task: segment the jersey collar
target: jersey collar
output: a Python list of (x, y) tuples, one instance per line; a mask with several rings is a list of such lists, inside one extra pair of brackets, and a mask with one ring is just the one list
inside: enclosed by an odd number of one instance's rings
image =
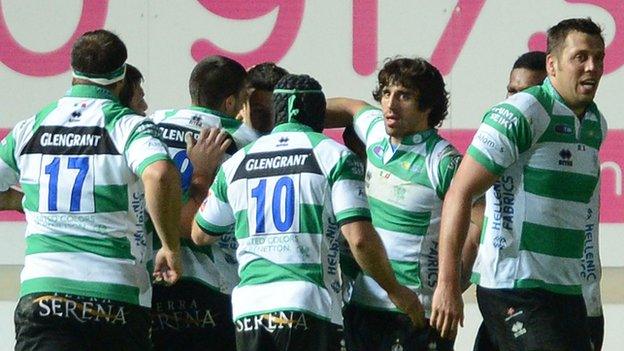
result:
[[(403, 145), (407, 146), (416, 145), (424, 142), (432, 136), (432, 135), (437, 134), (437, 129), (431, 128), (426, 130), (407, 135), (402, 138), (399, 146)], [(388, 142), (390, 138), (388, 135)]]
[[(568, 108), (571, 112), (574, 116), (574, 114), (565, 101), (561, 96), (556, 90), (547, 76), (542, 84), (543, 89), (557, 101)], [(596, 103), (592, 102), (586, 107), (585, 114), (590, 111), (595, 114), (597, 114), (597, 108)]]
[(283, 123), (278, 125), (272, 130), (271, 134), (281, 132), (314, 132), (314, 130), (310, 127), (306, 125), (304, 125), (300, 123), (289, 122), (287, 123)]
[(119, 101), (117, 97), (109, 90), (103, 87), (94, 85), (74, 85), (67, 91), (66, 96), (69, 97), (94, 98), (97, 99), (106, 99), (115, 101)]

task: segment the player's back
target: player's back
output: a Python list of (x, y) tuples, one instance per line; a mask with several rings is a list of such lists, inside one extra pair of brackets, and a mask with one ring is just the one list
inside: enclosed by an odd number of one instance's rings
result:
[[(12, 133), (15, 149), (14, 156), (25, 196), (23, 203), (27, 219), (25, 268), (22, 273), (21, 295), (45, 290), (108, 298), (138, 304), (138, 292), (146, 290), (149, 284), (145, 268), (146, 241), (143, 226), (143, 190), (138, 176), (149, 163), (152, 156), (163, 159), (167, 157), (152, 150), (165, 150), (158, 140), (144, 136), (155, 136), (153, 124), (120, 105), (108, 90), (92, 86), (74, 86), (67, 95), (44, 109), (32, 118), (18, 124)], [(154, 149), (149, 143), (158, 142)]]
[(221, 128), (225, 129), (234, 141), (226, 153), (226, 159), (228, 158), (238, 150), (253, 141), (257, 139), (257, 133), (245, 125), (231, 117), (225, 115), (217, 111), (192, 105), (191, 107), (181, 109), (159, 110), (149, 117), (157, 124), (161, 134), (162, 139), (169, 148), (170, 155), (182, 175), (182, 185), (183, 191), (187, 191), (190, 184), (193, 169), (188, 159), (186, 153), (185, 135), (191, 132), (196, 139), (202, 128)]
[[(291, 123), (286, 123), (275, 128), (272, 134), (260, 138), (225, 162), (217, 179), (218, 184), (226, 185), (228, 201), (236, 218), (235, 235), (240, 244), (237, 253), (241, 281), (233, 293), (234, 317), (259, 312), (264, 308), (275, 310), (304, 310), (336, 321), (340, 320), (340, 287), (338, 270), (339, 246), (337, 241), (338, 229), (342, 218), (351, 216), (361, 208), (354, 208), (353, 189), (360, 191), (360, 197), (364, 200), (363, 177), (363, 166), (355, 156), (343, 146), (303, 125)], [(368, 210), (364, 204), (364, 209), (368, 216)], [(219, 191), (219, 185), (213, 189)]]
[[(162, 138), (168, 148), (169, 154), (180, 172), (183, 195), (183, 201), (188, 200), (193, 171), (193, 167), (187, 156), (185, 137), (187, 133), (192, 133), (193, 137), (197, 138), (202, 128), (223, 128), (234, 141), (224, 156), (225, 161), (238, 150), (257, 139), (257, 133), (233, 118), (214, 110), (196, 106), (192, 106), (187, 108), (163, 110), (156, 111), (150, 118), (157, 124)], [(235, 259), (236, 243), (231, 235), (224, 235), (216, 245), (206, 248), (201, 248), (190, 243), (190, 240), (182, 239), (182, 258), (185, 269), (183, 277), (190, 278), (219, 291), (230, 294), (233, 288), (238, 282), (237, 270), (238, 266)], [(159, 241), (155, 239), (154, 248), (158, 249), (160, 245)]]

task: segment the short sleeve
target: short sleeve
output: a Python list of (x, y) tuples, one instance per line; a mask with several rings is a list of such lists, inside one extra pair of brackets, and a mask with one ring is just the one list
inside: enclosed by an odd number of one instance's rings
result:
[(370, 220), (370, 213), (364, 187), (364, 165), (351, 151), (344, 150), (339, 160), (329, 174), (329, 179), (331, 187), (333, 211), (339, 226), (360, 219)]
[(436, 193), (438, 194), (439, 198), (443, 199), (449, 188), (451, 184), (452, 180), (458, 169), (462, 159), (462, 157), (453, 147), (449, 146), (444, 150), (437, 167), (438, 175), (438, 180), (436, 188)]
[(140, 176), (146, 167), (157, 161), (164, 160), (170, 160), (165, 144), (160, 140), (157, 127), (151, 120), (145, 119), (137, 125), (129, 137), (125, 149), (125, 155), (129, 166), (136, 175)]
[(359, 139), (366, 144), (369, 137), (373, 128), (379, 127), (383, 127), (383, 115), (381, 110), (372, 106), (368, 105), (363, 107), (355, 114), (354, 119), (354, 129)]
[(520, 154), (530, 148), (532, 144), (532, 133), (530, 123), (520, 111), (510, 104), (503, 103), (491, 109), (485, 116), (468, 149), (467, 153), (490, 172), (496, 175), (500, 175), (510, 166), (518, 160)]
[(232, 232), (235, 223), (235, 219), (232, 208), (228, 202), (227, 193), (227, 184), (222, 167), (218, 172), (215, 180), (210, 189), (207, 197), (204, 201), (195, 217), (195, 221), (200, 228), (206, 233), (212, 235), (221, 235)]

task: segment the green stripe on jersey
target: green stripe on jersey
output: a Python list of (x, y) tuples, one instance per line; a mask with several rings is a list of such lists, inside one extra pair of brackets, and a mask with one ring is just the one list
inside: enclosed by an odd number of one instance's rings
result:
[(373, 225), (378, 228), (403, 233), (417, 235), (426, 235), (431, 216), (431, 212), (418, 212), (408, 211), (383, 202), (374, 198), (370, 197), (368, 198), (373, 220)]
[(496, 175), (500, 176), (506, 169), (502, 166), (497, 164), (491, 159), (482, 152), (476, 147), (472, 145), (468, 146), (467, 154), (469, 155), (478, 163), (484, 167), (490, 172)]
[(227, 181), (224, 173), (222, 168), (219, 169), (210, 190), (214, 194), (216, 198), (220, 200), (221, 202), (228, 203), (227, 190)]
[[(427, 168), (425, 155), (421, 155), (413, 152), (408, 152), (401, 150), (397, 150), (392, 157), (391, 161), (385, 164), (383, 162), (374, 152), (375, 147), (381, 147), (385, 149), (383, 143), (376, 143), (367, 149), (367, 157), (369, 162), (374, 166), (385, 172), (388, 172), (400, 179), (415, 184), (422, 185), (429, 188), (433, 188), (433, 187), (426, 171)], [(414, 169), (421, 170), (415, 173)]]
[(205, 233), (209, 233), (218, 235), (227, 233), (231, 231), (231, 226), (219, 226), (212, 224), (208, 222), (202, 217), (201, 217), (198, 212), (195, 217), (195, 220), (197, 224)]
[(470, 282), (471, 282), (476, 285), (479, 285), (480, 283), (481, 274), (473, 271), (471, 274), (470, 278)]
[(321, 287), (324, 286), (321, 264), (283, 264), (277, 265), (276, 263), (270, 262), (264, 259), (257, 259), (240, 268), (240, 276), (241, 280), (239, 286), (266, 284), (267, 283), (289, 281), (307, 281), (315, 284)]
[(120, 284), (80, 281), (61, 278), (44, 277), (26, 280), (21, 283), (20, 292), (20, 296), (24, 296), (32, 293), (49, 292), (63, 293), (91, 297), (106, 299), (137, 305), (139, 304), (139, 288)]
[(597, 177), (575, 173), (540, 169), (529, 167), (525, 167), (524, 172), (524, 190), (531, 193), (544, 197), (569, 201), (588, 203), (592, 195), (598, 181)]
[(128, 194), (127, 185), (96, 185), (94, 190), (95, 202), (95, 209), (96, 213), (114, 212), (121, 211), (128, 211)]
[[(597, 149), (599, 149), (602, 143), (602, 131), (600, 123), (596, 121), (584, 120), (582, 124), (581, 135), (581, 141), (585, 143), (588, 146)], [(600, 114), (596, 116), (600, 119)]]
[[(94, 188), (94, 197), (95, 213), (106, 213), (124, 211), (128, 211), (128, 194), (127, 185), (96, 185)], [(33, 212), (39, 211), (39, 184), (33, 184), (23, 183), (22, 188), (25, 200), (23, 201), (23, 208)]]
[(311, 132), (304, 132), (305, 134), (308, 138), (311, 143), (312, 148), (315, 148), (318, 144), (324, 140), (329, 139), (330, 138), (321, 133)]
[(364, 220), (369, 219), (370, 221), (371, 215), (369, 208), (353, 208), (346, 210), (342, 211), (336, 214), (336, 220), (339, 225), (342, 225), (343, 222), (353, 219), (359, 219)]
[(495, 129), (500, 133), (505, 136), (518, 148), (518, 152), (520, 153), (524, 152), (530, 148), (532, 144), (532, 137), (531, 126), (523, 113), (514, 106), (508, 103), (502, 103), (492, 108), (485, 116), (482, 123), (486, 124)]
[(581, 258), (583, 250), (585, 237), (584, 231), (551, 227), (527, 222), (523, 222), (520, 246), (520, 250), (525, 250), (529, 251), (557, 257), (576, 258)]
[(552, 111), (555, 101), (555, 99), (543, 89), (544, 87), (540, 85), (536, 85), (528, 88), (522, 92), (532, 95), (545, 110), (549, 113)]
[[(249, 237), (249, 225), (248, 221), (247, 210), (242, 210), (234, 214), (235, 220), (234, 232), (237, 239), (241, 239)], [(231, 228), (230, 231), (231, 233)]]
[(531, 131), (531, 125), (523, 113), (514, 106), (506, 103), (503, 103), (493, 108), (483, 119), (483, 123), (488, 125), (507, 137), (518, 149), (518, 153), (522, 153), (529, 149), (532, 144), (533, 134)]
[(328, 179), (330, 187), (340, 180), (353, 180), (364, 181), (364, 166), (360, 159), (353, 153), (349, 153), (344, 156), (340, 158), (330, 172)]
[(158, 161), (164, 160), (167, 161), (172, 162), (168, 154), (155, 154), (143, 160), (137, 168), (137, 172), (136, 174), (141, 178), (142, 174), (147, 167), (152, 164)]
[(401, 284), (407, 286), (421, 288), (420, 271), (420, 266), (419, 262), (399, 261), (394, 260), (390, 260), (390, 264), (396, 276), (397, 281)]
[(489, 217), (485, 216), (484, 215), (483, 224), (481, 228), (480, 235), (479, 244), (483, 244), (486, 234), (486, 228), (488, 228)]
[[(323, 234), (323, 221), (322, 223), (323, 206), (321, 205), (306, 204), (302, 203), (299, 207), (299, 233), (316, 234)], [(235, 235), (237, 239), (243, 239), (249, 237), (250, 234), (247, 214), (247, 210), (241, 210), (234, 215), (236, 220)], [(205, 229), (211, 229), (209, 228), (224, 230), (226, 227), (219, 227), (212, 225), (212, 227), (206, 225)], [(201, 227), (205, 221), (203, 222), (197, 222)], [(230, 231), (231, 231), (232, 227), (227, 227)], [(199, 214), (196, 218), (200, 218)], [(222, 232), (214, 232), (217, 233), (224, 233)]]
[(37, 129), (38, 129), (48, 115), (54, 110), (58, 107), (58, 101), (50, 104), (36, 114), (35, 118), (35, 122), (32, 129), (33, 133)]
[[(119, 121), (123, 118), (128, 115), (137, 115), (134, 111), (122, 105), (117, 101), (110, 100), (104, 103), (101, 108), (104, 115), (104, 119), (105, 127), (109, 133), (113, 134), (116, 126)], [(126, 142), (125, 146), (129, 145), (128, 142), (131, 138), (131, 136)], [(133, 131), (131, 134), (135, 133)]]
[(151, 137), (156, 138), (162, 141), (160, 135), (160, 133), (156, 125), (152, 122), (147, 120), (143, 122), (138, 124), (135, 128), (130, 137), (127, 139), (124, 150), (128, 150), (128, 147), (137, 140), (146, 137)]
[(95, 238), (86, 236), (68, 235), (54, 235), (32, 234), (26, 237), (26, 255), (45, 253), (70, 252), (91, 253), (105, 257), (123, 259), (132, 259), (136, 258), (131, 254), (131, 248), (130, 243), (127, 238)]
[(306, 204), (302, 203), (299, 208), (300, 208), (299, 222), (300, 224), (300, 233), (323, 234), (323, 206), (321, 205)]
[(514, 288), (540, 288), (556, 293), (560, 294), (575, 295), (582, 295), (582, 290), (581, 285), (567, 285), (555, 284), (547, 283), (541, 280), (533, 279), (523, 279), (514, 281)]
[(565, 116), (551, 115), (550, 122), (547, 128), (537, 141), (538, 143), (545, 142), (573, 143), (577, 142), (576, 138), (575, 123), (574, 119), (577, 118), (572, 116)]

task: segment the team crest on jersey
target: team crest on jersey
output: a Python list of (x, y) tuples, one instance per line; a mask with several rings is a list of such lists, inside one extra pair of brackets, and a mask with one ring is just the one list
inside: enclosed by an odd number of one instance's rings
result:
[(405, 196), (407, 191), (402, 185), (395, 185), (393, 188), (393, 193), (396, 200), (401, 201), (405, 200)]

